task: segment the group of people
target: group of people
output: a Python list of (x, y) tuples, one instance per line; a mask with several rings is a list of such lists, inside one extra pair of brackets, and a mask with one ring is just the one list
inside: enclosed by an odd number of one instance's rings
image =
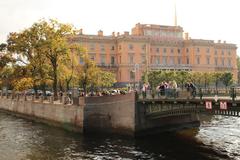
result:
[(185, 88), (188, 89), (186, 90), (190, 92), (193, 97), (197, 96), (196, 95), (196, 93), (197, 87), (193, 84), (195, 83), (189, 82), (188, 81), (185, 85)]
[[(156, 90), (158, 96), (176, 96), (176, 97), (178, 96), (178, 92), (179, 92), (178, 86), (175, 80), (171, 81), (168, 82), (164, 81), (158, 84), (160, 85), (157, 85)], [(195, 83), (189, 82), (188, 81), (185, 85), (186, 90), (192, 94), (190, 95), (194, 97), (196, 96), (196, 92), (197, 88), (194, 84)], [(149, 84), (150, 83), (144, 83), (142, 87), (142, 92), (143, 96), (145, 96), (146, 98), (147, 90), (152, 90), (152, 89)]]

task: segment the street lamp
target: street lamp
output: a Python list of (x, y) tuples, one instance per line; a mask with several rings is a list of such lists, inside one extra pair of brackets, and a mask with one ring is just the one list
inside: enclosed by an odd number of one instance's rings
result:
[(137, 64), (134, 64), (134, 69), (132, 71), (134, 74), (134, 91), (136, 89), (135, 82), (136, 84), (136, 79), (137, 71), (139, 68), (139, 64), (135, 63)]

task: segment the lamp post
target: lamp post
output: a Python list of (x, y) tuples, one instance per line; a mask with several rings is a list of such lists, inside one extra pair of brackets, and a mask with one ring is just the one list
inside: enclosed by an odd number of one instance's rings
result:
[(136, 83), (135, 85), (136, 81), (137, 71), (139, 68), (139, 64), (135, 63), (137, 64), (134, 64), (134, 69), (132, 71), (134, 74), (134, 90), (136, 89), (136, 85), (135, 87)]

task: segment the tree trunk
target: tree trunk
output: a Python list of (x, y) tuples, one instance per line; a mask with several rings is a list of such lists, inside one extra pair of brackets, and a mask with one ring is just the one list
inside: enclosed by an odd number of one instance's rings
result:
[(55, 65), (57, 64), (53, 65), (53, 86), (54, 96), (54, 100), (57, 100), (58, 99), (57, 90), (57, 65)]

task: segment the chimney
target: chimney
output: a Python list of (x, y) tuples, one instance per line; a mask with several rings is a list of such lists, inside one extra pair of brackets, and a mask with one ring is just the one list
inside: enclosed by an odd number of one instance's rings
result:
[(218, 43), (221, 43), (221, 40), (218, 40)]
[(121, 33), (117, 32), (117, 36), (120, 36), (120, 34)]
[(112, 32), (112, 37), (115, 37), (115, 32)]
[(103, 31), (101, 30), (98, 31), (98, 36), (103, 36)]
[(185, 40), (189, 40), (189, 33), (185, 33)]
[(226, 42), (227, 41), (224, 41), (224, 45)]
[(83, 29), (79, 29), (79, 34), (82, 35), (83, 33)]
[(126, 30), (124, 33), (125, 36), (128, 36), (129, 34), (128, 30), (127, 32)]

